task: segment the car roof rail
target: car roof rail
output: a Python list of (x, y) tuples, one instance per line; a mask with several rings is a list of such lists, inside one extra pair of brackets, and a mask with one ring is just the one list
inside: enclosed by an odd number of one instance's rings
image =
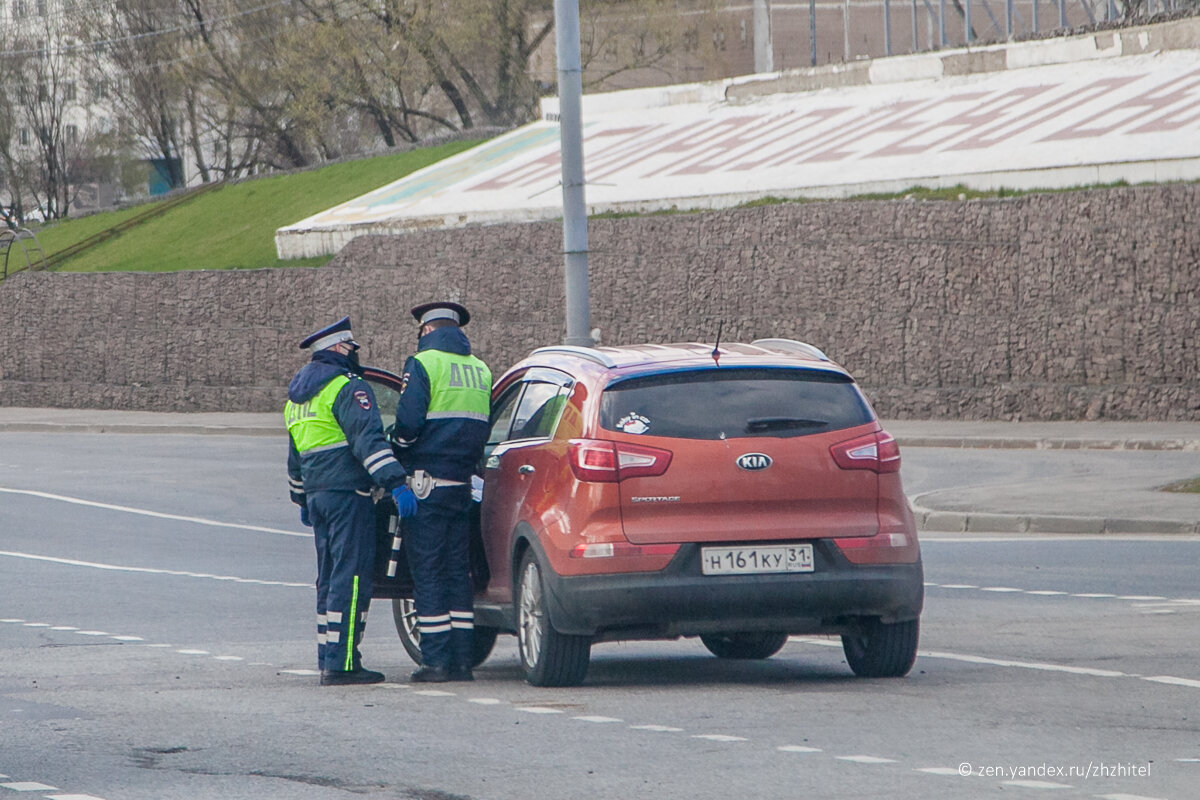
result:
[(785, 351), (796, 352), (811, 356), (823, 361), (830, 361), (829, 357), (824, 354), (820, 349), (810, 344), (796, 340), (783, 338), (754, 339), (753, 345)]
[(555, 345), (535, 349), (530, 355), (560, 354), (572, 355), (590, 360), (608, 368), (616, 367), (616, 362), (595, 348), (570, 345)]

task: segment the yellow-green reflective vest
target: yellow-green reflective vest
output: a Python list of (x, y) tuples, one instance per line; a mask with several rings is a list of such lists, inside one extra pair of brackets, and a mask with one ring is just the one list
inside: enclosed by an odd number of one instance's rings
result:
[(430, 388), (430, 399), (426, 420), (449, 419), (469, 419), (488, 422), (492, 379), (490, 371), (484, 362), (472, 355), (461, 355), (438, 350), (425, 350), (416, 354), (415, 358), (426, 371)]
[(348, 445), (345, 434), (334, 416), (333, 406), (339, 391), (350, 381), (346, 375), (339, 375), (332, 380), (316, 395), (304, 403), (298, 404), (288, 400), (284, 411), (287, 428), (298, 452), (302, 454), (332, 449)]

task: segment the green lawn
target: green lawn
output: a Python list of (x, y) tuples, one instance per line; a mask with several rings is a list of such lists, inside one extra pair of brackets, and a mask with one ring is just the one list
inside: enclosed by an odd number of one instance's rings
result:
[(1163, 491), (1185, 493), (1200, 493), (1200, 477), (1183, 481), (1164, 487)]
[[(275, 230), (354, 198), (476, 145), (479, 141), (463, 141), (402, 153), (336, 164), (304, 172), (262, 178), (220, 187), (178, 206), (76, 256), (57, 268), (63, 271), (170, 271), (192, 269), (235, 269), (318, 265), (327, 262), (327, 257), (280, 261), (276, 256), (274, 240)], [(151, 205), (141, 205), (128, 209), (65, 220), (35, 231), (47, 257), (114, 225), (146, 211)]]

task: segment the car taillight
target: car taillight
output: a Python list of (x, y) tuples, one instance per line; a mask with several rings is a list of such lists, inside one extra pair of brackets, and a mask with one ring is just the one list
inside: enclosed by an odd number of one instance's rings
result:
[(672, 453), (666, 450), (624, 443), (598, 440), (578, 439), (570, 441), (570, 467), (577, 478), (582, 481), (601, 482), (615, 482), (634, 477), (652, 477), (665, 473), (672, 459)]
[(879, 431), (847, 441), (832, 445), (830, 451), (836, 463), (843, 469), (865, 469), (880, 473), (893, 473), (899, 471), (901, 462), (899, 446), (892, 435), (884, 431)]
[(832, 540), (849, 562), (859, 565), (868, 564), (913, 563), (918, 559), (919, 547), (915, 536), (907, 533), (881, 533), (873, 536), (836, 538)]
[(579, 544), (572, 549), (568, 555), (572, 558), (606, 558), (636, 556), (658, 556), (667, 555), (672, 556), (679, 550), (679, 544), (668, 544), (636, 545), (625, 542)]

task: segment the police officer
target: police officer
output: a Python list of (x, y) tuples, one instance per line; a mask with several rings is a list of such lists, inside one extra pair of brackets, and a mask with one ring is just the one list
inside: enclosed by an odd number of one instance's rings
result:
[(290, 382), (284, 415), (289, 433), (288, 469), (291, 499), (300, 506), (301, 523), (313, 526), (318, 560), (317, 593), (317, 640), (321, 685), (369, 684), (384, 681), (384, 674), (362, 668), (359, 650), (372, 594), (372, 578), (375, 550), (374, 510), (371, 489), (376, 484), (390, 491), (401, 511), (415, 512), (416, 499), (405, 483), (406, 474), (384, 437), (381, 420), (370, 385), (362, 379), (349, 316), (305, 338), (299, 346), (314, 351), (310, 362), (300, 369)]
[(412, 675), (413, 682), (472, 681), (474, 625), (473, 592), (469, 559), (469, 527), (470, 481), (483, 452), (489, 430), (491, 374), (485, 363), (472, 355), (469, 341), (461, 329), (471, 318), (466, 308), (453, 302), (431, 302), (411, 309), (421, 328), (417, 354), (407, 360), (391, 440), (401, 448), (399, 452), (419, 502), (416, 516), (404, 526), (404, 540), (414, 583), (414, 597), (419, 623), (422, 664)]

